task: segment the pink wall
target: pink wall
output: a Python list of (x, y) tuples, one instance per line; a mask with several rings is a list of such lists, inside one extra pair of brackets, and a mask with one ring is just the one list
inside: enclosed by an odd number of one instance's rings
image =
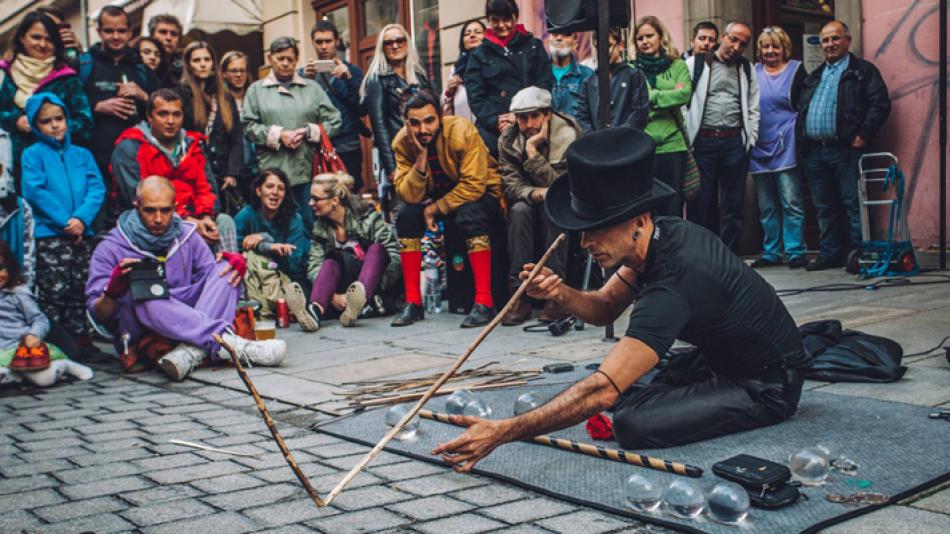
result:
[(872, 62), (879, 68), (887, 84), (892, 102), (891, 114), (875, 142), (875, 150), (893, 152), (899, 159), (908, 182), (907, 194), (910, 199), (909, 222), (912, 237), (916, 246), (927, 247), (937, 245), (939, 225), (938, 66), (938, 2), (934, 0), (921, 1), (905, 0), (863, 0), (863, 57)]

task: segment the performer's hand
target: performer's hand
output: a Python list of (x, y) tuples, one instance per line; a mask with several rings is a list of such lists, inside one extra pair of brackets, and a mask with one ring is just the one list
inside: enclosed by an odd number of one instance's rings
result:
[(233, 252), (219, 252), (216, 258), (216, 262), (223, 260), (229, 264), (220, 272), (220, 277), (230, 276), (227, 281), (229, 285), (236, 287), (240, 284), (247, 271), (247, 266), (245, 258), (240, 254)]
[[(529, 297), (541, 300), (556, 300), (561, 291), (562, 279), (550, 269), (546, 267), (542, 268), (532, 281), (529, 283), (526, 291)], [(519, 276), (520, 280), (527, 280), (529, 275), (535, 264), (533, 263), (523, 264), (523, 269)]]
[(451, 415), (450, 419), (454, 425), (469, 427), (466, 431), (459, 437), (447, 443), (440, 444), (431, 451), (432, 455), (442, 455), (443, 460), (452, 465), (454, 470), (458, 472), (469, 472), (480, 460), (484, 458), (500, 445), (507, 442), (507, 423), (503, 420), (490, 420), (469, 416)]

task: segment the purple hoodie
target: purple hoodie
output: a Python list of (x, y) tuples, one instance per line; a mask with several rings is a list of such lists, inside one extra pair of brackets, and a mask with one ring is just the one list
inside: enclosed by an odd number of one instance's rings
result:
[[(196, 280), (202, 280), (215, 268), (216, 262), (211, 250), (196, 231), (196, 225), (182, 221), (179, 238), (170, 248), (165, 260), (166, 264), (166, 279), (171, 297), (175, 298), (194, 284)], [(93, 303), (103, 294), (108, 283), (113, 269), (124, 258), (140, 259), (154, 256), (134, 246), (117, 226), (111, 230), (96, 248), (92, 256), (86, 288), (87, 307), (91, 312)]]

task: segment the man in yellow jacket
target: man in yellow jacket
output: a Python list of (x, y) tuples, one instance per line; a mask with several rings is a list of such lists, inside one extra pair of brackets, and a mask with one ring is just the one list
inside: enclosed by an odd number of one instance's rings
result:
[(501, 216), (500, 201), (502, 194), (501, 179), (497, 163), (490, 155), (475, 126), (468, 119), (452, 116), (443, 118), (438, 98), (427, 89), (416, 93), (405, 102), (403, 110), (405, 125), (391, 142), (396, 161), (394, 184), (396, 194), (405, 204), (396, 215), (396, 227), (399, 238), (407, 305), (393, 321), (391, 326), (405, 326), (424, 318), (419, 276), (422, 259), (420, 241), (425, 229), (435, 229), (439, 218), (445, 220), (446, 232), (458, 231), (464, 237), (475, 283), (475, 303), (470, 313), (461, 324), (462, 328), (483, 326), (491, 320), (495, 313), (491, 289), (491, 243), (488, 230)]

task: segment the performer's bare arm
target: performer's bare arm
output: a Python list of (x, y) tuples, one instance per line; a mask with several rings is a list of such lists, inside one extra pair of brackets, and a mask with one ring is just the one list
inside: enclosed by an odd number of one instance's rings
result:
[(459, 472), (468, 472), (482, 459), (503, 443), (526, 439), (555, 430), (572, 426), (610, 407), (624, 391), (658, 362), (657, 354), (648, 346), (635, 338), (624, 337), (610, 351), (597, 372), (575, 384), (541, 407), (512, 418), (501, 420), (490, 420), (467, 416), (452, 416), (453, 423), (469, 427), (464, 433), (454, 440), (436, 447), (431, 454), (439, 454)]
[[(555, 300), (564, 308), (577, 317), (590, 324), (601, 326), (614, 322), (632, 302), (636, 296), (632, 288), (626, 285), (624, 281), (632, 285), (636, 279), (637, 272), (623, 265), (616, 274), (610, 277), (600, 289), (592, 291), (580, 291), (567, 286), (560, 277), (545, 266), (528, 286), (527, 292), (530, 297), (542, 300)], [(525, 280), (535, 264), (525, 264), (520, 275)], [(623, 277), (623, 281), (617, 277)]]

